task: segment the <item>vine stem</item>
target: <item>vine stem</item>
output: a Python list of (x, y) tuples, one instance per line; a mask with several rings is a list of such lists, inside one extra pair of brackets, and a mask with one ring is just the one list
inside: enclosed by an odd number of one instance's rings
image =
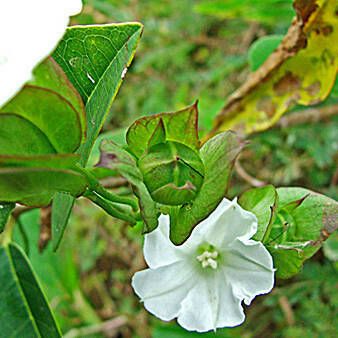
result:
[(0, 235), (0, 243), (5, 246), (11, 242), (12, 238), (13, 230), (14, 230), (14, 226), (16, 222), (14, 217), (10, 216), (5, 228), (4, 232)]
[(116, 330), (127, 323), (127, 318), (124, 316), (121, 316), (117, 317), (101, 323), (92, 325), (91, 326), (83, 327), (72, 329), (64, 335), (64, 338), (69, 338), (82, 337), (95, 334), (98, 333), (109, 333), (109, 335), (112, 331)]
[[(138, 210), (138, 204), (136, 200), (132, 198), (118, 195), (111, 192), (105, 189), (96, 178), (96, 177), (85, 169), (81, 167), (78, 166), (78, 168), (81, 172), (83, 174), (86, 176), (89, 183), (89, 191), (93, 193), (97, 196), (99, 195), (105, 199), (111, 202), (116, 203), (130, 205), (134, 212)], [(90, 194), (88, 196), (85, 194), (87, 198)]]
[(123, 209), (118, 207), (118, 206), (112, 204), (111, 201), (108, 201), (94, 191), (89, 191), (89, 190), (83, 195), (89, 199), (104, 210), (110, 215), (116, 218), (132, 223), (133, 225), (137, 223), (134, 217), (127, 214)]

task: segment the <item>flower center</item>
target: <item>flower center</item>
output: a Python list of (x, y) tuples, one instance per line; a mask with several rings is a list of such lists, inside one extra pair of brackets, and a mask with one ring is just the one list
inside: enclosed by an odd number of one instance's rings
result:
[[(201, 254), (196, 257), (196, 258), (201, 264), (202, 268), (207, 268), (209, 267), (213, 269), (217, 269), (218, 265), (218, 264), (219, 253), (218, 252), (213, 246), (209, 245), (208, 248), (200, 248), (203, 250)], [(201, 252), (201, 250), (198, 251)]]

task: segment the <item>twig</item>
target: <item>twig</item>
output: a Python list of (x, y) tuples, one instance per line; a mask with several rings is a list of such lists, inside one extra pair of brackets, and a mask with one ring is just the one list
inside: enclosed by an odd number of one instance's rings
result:
[(29, 207), (20, 205), (16, 205), (15, 209), (13, 210), (12, 215), (14, 219), (18, 219), (20, 216), (22, 214), (35, 208), (33, 207)]
[(242, 53), (246, 52), (249, 47), (257, 34), (257, 33), (259, 29), (259, 23), (254, 21), (255, 22), (252, 22), (246, 32), (243, 36), (242, 40), (238, 47), (238, 50), (236, 50), (240, 53)]
[(65, 334), (63, 338), (72, 338), (83, 337), (94, 334), (98, 333), (102, 333), (111, 334), (111, 332), (116, 330), (127, 323), (127, 318), (124, 316), (121, 316), (117, 317), (101, 323), (85, 327), (72, 329)]
[(101, 180), (100, 181), (102, 185), (105, 189), (114, 189), (122, 187), (125, 187), (129, 185), (129, 183), (125, 178), (121, 177), (108, 177)]
[(291, 306), (286, 296), (280, 296), (278, 300), (279, 304), (284, 315), (286, 319), (288, 326), (292, 326), (295, 324), (295, 320), (293, 311)]
[(297, 111), (281, 118), (275, 126), (276, 127), (283, 128), (295, 125), (308, 123), (315, 122), (326, 119), (333, 116), (338, 115), (338, 105), (328, 106), (317, 108), (307, 109), (303, 111)]
[(337, 186), (338, 180), (338, 169), (337, 169), (334, 174), (331, 180), (330, 186), (331, 185), (333, 187)]
[(41, 208), (40, 221), (40, 231), (39, 240), (38, 244), (39, 252), (42, 253), (48, 244), (51, 239), (52, 234), (51, 223), (51, 216), (52, 210), (51, 206), (47, 206), (49, 207)]
[(267, 184), (267, 183), (256, 178), (247, 173), (240, 163), (238, 159), (235, 163), (235, 169), (237, 173), (241, 178), (252, 186), (255, 187), (261, 187)]

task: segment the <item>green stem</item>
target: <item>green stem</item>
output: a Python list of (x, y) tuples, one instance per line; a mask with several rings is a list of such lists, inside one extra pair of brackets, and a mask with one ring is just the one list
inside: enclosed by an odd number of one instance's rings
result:
[(132, 223), (133, 225), (137, 223), (134, 217), (129, 215), (122, 209), (117, 206), (114, 206), (111, 202), (106, 200), (95, 192), (88, 191), (83, 195), (89, 199), (104, 210), (110, 215), (116, 218)]
[(10, 216), (5, 228), (4, 232), (1, 234), (0, 239), (0, 243), (5, 246), (6, 245), (10, 243), (12, 239), (13, 230), (14, 230), (15, 221), (14, 217)]
[(101, 185), (94, 175), (89, 172), (85, 169), (80, 167), (77, 168), (86, 176), (89, 183), (89, 190), (97, 195), (99, 195), (105, 199), (110, 201), (114, 203), (126, 204), (132, 207), (133, 210), (136, 211), (138, 210), (138, 204), (136, 200), (132, 198), (118, 195), (108, 191)]
[(27, 256), (29, 256), (29, 240), (27, 234), (21, 221), (19, 217), (16, 221), (17, 223), (18, 228), (22, 238), (24, 247), (24, 250)]
[(104, 188), (103, 189), (102, 185), (98, 184), (93, 191), (101, 196), (106, 199), (110, 201), (115, 203), (126, 204), (132, 207), (133, 210), (136, 211), (138, 210), (138, 205), (137, 201), (129, 197), (121, 196), (110, 192)]

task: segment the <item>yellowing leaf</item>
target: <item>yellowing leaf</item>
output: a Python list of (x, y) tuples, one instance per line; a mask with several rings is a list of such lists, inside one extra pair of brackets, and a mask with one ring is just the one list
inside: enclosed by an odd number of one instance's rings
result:
[(330, 92), (335, 81), (338, 62), (338, 5), (337, 0), (295, 0), (294, 5), (297, 15), (282, 42), (277, 49), (256, 72), (251, 74), (247, 82), (230, 97), (226, 105), (216, 118), (214, 126), (209, 136), (228, 129), (235, 130), (243, 134), (248, 134), (264, 130), (276, 123), (283, 114), (295, 104), (312, 105), (324, 100)]

